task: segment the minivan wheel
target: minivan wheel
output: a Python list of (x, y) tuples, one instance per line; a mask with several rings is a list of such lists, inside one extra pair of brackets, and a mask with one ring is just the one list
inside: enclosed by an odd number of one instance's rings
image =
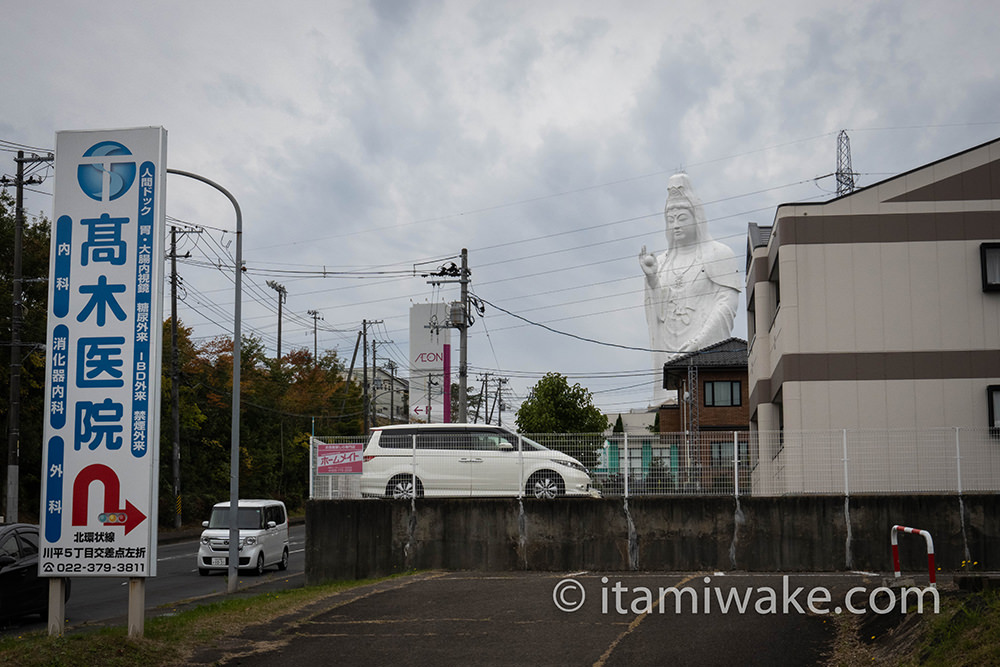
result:
[[(408, 474), (394, 476), (389, 482), (386, 488), (386, 497), (399, 500), (413, 498), (414, 493), (413, 476)], [(423, 487), (419, 477), (416, 480), (416, 495), (418, 498), (423, 497), (424, 493)]]
[(278, 569), (282, 571), (287, 570), (289, 558), (289, 554), (287, 546), (283, 551), (281, 560), (278, 565)]
[(526, 485), (525, 491), (527, 495), (540, 499), (550, 500), (562, 495), (566, 492), (563, 480), (561, 476), (554, 472), (545, 470), (534, 473), (529, 479)]
[(265, 567), (264, 562), (264, 558), (262, 553), (260, 553), (257, 559), (256, 566), (253, 571), (255, 575), (260, 576), (264, 575)]

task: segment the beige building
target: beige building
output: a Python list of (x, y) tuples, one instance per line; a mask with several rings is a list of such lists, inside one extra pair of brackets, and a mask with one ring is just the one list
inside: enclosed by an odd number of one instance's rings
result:
[[(779, 433), (778, 437), (761, 438), (758, 456), (764, 477), (780, 468), (812, 469), (814, 450), (800, 432), (858, 429), (925, 431), (938, 428), (1000, 429), (1000, 140), (996, 140), (824, 203), (779, 205), (772, 227), (749, 226), (747, 268), (749, 404), (751, 431)], [(966, 459), (978, 457), (975, 450), (1000, 444), (987, 441), (961, 452)], [(833, 468), (841, 457), (838, 446), (830, 446), (826, 465)]]

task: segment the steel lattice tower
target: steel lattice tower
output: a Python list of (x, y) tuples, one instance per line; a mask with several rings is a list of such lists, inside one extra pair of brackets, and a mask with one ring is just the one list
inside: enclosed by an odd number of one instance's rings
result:
[(838, 135), (837, 142), (837, 169), (836, 173), (837, 189), (837, 197), (851, 193), (855, 189), (854, 176), (851, 161), (850, 145), (849, 138), (845, 130), (841, 130)]

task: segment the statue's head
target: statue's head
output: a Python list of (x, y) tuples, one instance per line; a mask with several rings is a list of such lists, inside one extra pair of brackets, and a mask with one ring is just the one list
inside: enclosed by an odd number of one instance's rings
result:
[(672, 175), (668, 182), (668, 195), (664, 211), (667, 238), (670, 248), (698, 243), (709, 238), (707, 223), (702, 204), (692, 188), (689, 177), (684, 172)]

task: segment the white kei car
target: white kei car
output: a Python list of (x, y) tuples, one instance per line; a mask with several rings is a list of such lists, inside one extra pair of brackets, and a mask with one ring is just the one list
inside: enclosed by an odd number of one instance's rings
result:
[[(251, 570), (260, 576), (267, 566), (276, 565), (280, 571), (288, 567), (289, 552), (288, 521), (285, 503), (275, 500), (241, 500), (238, 504), (239, 543), (238, 547), (239, 569)], [(230, 502), (220, 502), (214, 506), (209, 520), (204, 522), (197, 559), (198, 572), (202, 575), (207, 575), (213, 570), (228, 570), (228, 563), (230, 526), (229, 522)]]
[(363, 472), (360, 485), (362, 494), (367, 497), (412, 498), (415, 492), (417, 497), (457, 497), (524, 496), (545, 499), (567, 496), (600, 496), (599, 492), (592, 488), (589, 472), (578, 460), (564, 453), (549, 449), (529, 439), (497, 426), (469, 424), (409, 424), (374, 428), (363, 453)]

